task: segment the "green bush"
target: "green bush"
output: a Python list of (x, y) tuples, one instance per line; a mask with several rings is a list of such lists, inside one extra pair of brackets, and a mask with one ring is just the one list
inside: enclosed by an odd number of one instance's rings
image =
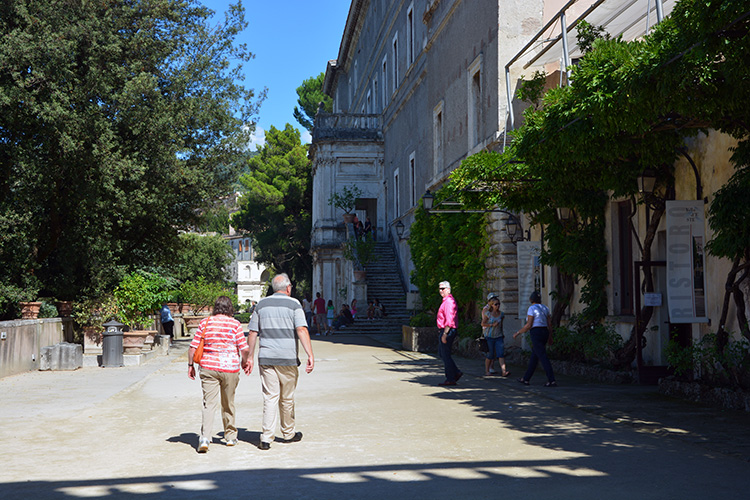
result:
[(248, 323), (250, 319), (252, 313), (246, 312), (243, 313), (238, 313), (234, 315), (234, 318), (238, 321), (242, 323)]
[(409, 321), (409, 325), (413, 327), (432, 327), (436, 326), (436, 319), (435, 315), (425, 312), (421, 312), (411, 317)]
[(58, 317), (58, 311), (56, 306), (52, 302), (46, 301), (42, 301), (40, 307), (38, 317), (41, 318), (53, 318)]
[(151, 321), (150, 316), (166, 302), (170, 295), (168, 288), (168, 281), (160, 275), (143, 271), (137, 271), (123, 277), (114, 292), (114, 296), (117, 302), (117, 307), (120, 314), (120, 320), (132, 329), (144, 329)]
[(198, 313), (208, 310), (212, 307), (218, 297), (224, 295), (228, 296), (232, 300), (233, 306), (236, 310), (238, 300), (236, 295), (223, 284), (216, 282), (208, 282), (202, 277), (196, 280), (187, 281), (182, 284), (179, 290), (179, 296), (184, 303), (192, 304)]
[(750, 363), (750, 341), (745, 338), (735, 341), (729, 341), (723, 351), (719, 351), (716, 346), (716, 333), (711, 333), (706, 335), (694, 344), (686, 347), (680, 346), (675, 338), (669, 340), (665, 353), (667, 361), (674, 369), (676, 375), (683, 376), (691, 374), (694, 369), (698, 369), (703, 379), (719, 385), (726, 385), (745, 388), (750, 388), (750, 383), (747, 374)]
[(583, 321), (581, 316), (573, 315), (567, 325), (562, 325), (554, 330), (553, 342), (549, 348), (550, 357), (557, 359), (580, 362), (609, 364), (615, 353), (622, 345), (622, 338), (616, 331), (613, 323), (596, 324), (592, 325)]

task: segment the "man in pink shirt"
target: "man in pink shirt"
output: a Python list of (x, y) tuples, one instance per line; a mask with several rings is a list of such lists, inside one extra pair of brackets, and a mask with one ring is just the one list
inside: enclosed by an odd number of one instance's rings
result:
[(317, 292), (315, 301), (313, 303), (313, 308), (315, 313), (315, 317), (317, 326), (317, 335), (321, 335), (326, 329), (327, 325), (326, 310), (326, 306), (324, 298), (321, 296), (320, 292)]
[(437, 326), (441, 331), (438, 346), (438, 354), (444, 363), (446, 380), (438, 385), (443, 386), (454, 386), (463, 374), (458, 368), (451, 356), (451, 346), (457, 335), (457, 305), (455, 300), (451, 294), (450, 282), (444, 281), (439, 284), (439, 292), (443, 300), (437, 314)]

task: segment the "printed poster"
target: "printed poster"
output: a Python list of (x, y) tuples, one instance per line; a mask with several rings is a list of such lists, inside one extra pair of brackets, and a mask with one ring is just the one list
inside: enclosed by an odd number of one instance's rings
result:
[(678, 200), (666, 202), (667, 252), (667, 304), (671, 323), (708, 323), (707, 314), (705, 272), (705, 219), (704, 204), (702, 200)]
[(526, 312), (530, 306), (529, 297), (533, 291), (541, 291), (541, 264), (540, 260), (541, 252), (541, 242), (537, 241), (518, 241), (517, 246), (518, 278), (518, 318), (526, 318)]

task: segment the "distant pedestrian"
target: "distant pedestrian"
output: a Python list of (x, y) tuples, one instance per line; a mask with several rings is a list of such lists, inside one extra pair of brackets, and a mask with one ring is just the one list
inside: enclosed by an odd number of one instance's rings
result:
[(505, 360), (504, 341), (504, 334), (503, 330), (504, 314), (500, 309), (500, 302), (497, 297), (493, 297), (489, 303), (489, 311), (483, 312), (481, 325), (485, 328), (485, 337), (489, 349), (485, 356), (485, 376), (490, 376), (492, 363), (497, 359), (500, 366), (500, 373), (502, 377), (507, 377), (511, 374), (506, 368)]
[(528, 385), (538, 363), (541, 363), (545, 371), (548, 381), (544, 386), (547, 387), (555, 387), (557, 386), (551, 364), (546, 353), (546, 343), (552, 343), (552, 330), (550, 320), (550, 313), (549, 308), (541, 303), (541, 296), (538, 291), (534, 291), (531, 295), (529, 299), (532, 305), (528, 308), (526, 324), (513, 335), (514, 338), (523, 333), (530, 331), (532, 353), (526, 373), (518, 381), (523, 384)]
[(320, 292), (317, 292), (315, 301), (313, 303), (315, 314), (315, 320), (317, 328), (317, 334), (319, 335), (323, 334), (326, 330), (327, 319), (326, 318), (326, 306), (324, 298), (322, 298)]
[(204, 344), (202, 356), (200, 360), (200, 377), (203, 394), (202, 424), (198, 447), (198, 453), (207, 453), (212, 434), (212, 427), (215, 414), (221, 401), (221, 413), (224, 430), (224, 438), (227, 446), (237, 445), (238, 430), (235, 426), (235, 410), (234, 403), (235, 391), (238, 384), (240, 367), (247, 365), (250, 351), (239, 321), (233, 318), (233, 309), (231, 300), (224, 295), (216, 299), (212, 315), (202, 320), (190, 345), (188, 356), (188, 377), (194, 380), (196, 372), (193, 362), (194, 354), (202, 339)]
[(165, 303), (162, 307), (160, 312), (161, 320), (162, 327), (165, 335), (169, 336), (169, 344), (171, 346), (174, 335), (174, 320), (171, 313), (169, 306)]
[[(292, 285), (286, 273), (273, 277), (272, 284), (274, 294), (261, 300), (257, 305), (256, 312), (250, 320), (248, 341), (251, 352), (254, 352), (256, 343), (259, 336), (258, 362), (264, 400), (263, 409), (262, 432), (259, 445), (260, 450), (268, 450), (275, 437), (276, 423), (279, 418), (282, 437), (281, 442), (288, 443), (302, 440), (302, 433), (295, 430), (294, 392), (297, 386), (299, 361), (298, 352), (298, 341), (307, 354), (306, 373), (312, 373), (314, 366), (314, 360), (311, 342), (302, 307), (298, 301), (290, 296)], [(245, 369), (246, 374), (252, 373), (254, 363), (251, 355)]]
[(438, 345), (438, 353), (444, 364), (444, 367), (446, 380), (438, 385), (443, 386), (455, 386), (463, 374), (459, 369), (452, 358), (451, 349), (453, 343), (457, 335), (457, 305), (455, 300), (451, 294), (451, 287), (449, 281), (444, 281), (439, 283), (439, 292), (443, 300), (438, 312), (436, 321), (437, 327), (441, 330)]
[(329, 300), (327, 305), (326, 314), (326, 323), (327, 325), (326, 334), (332, 333), (333, 327), (333, 323), (335, 316), (335, 308), (332, 300)]
[(365, 236), (370, 233), (372, 232), (372, 224), (369, 216), (366, 216), (366, 219), (364, 224), (364, 228), (363, 228)]
[(310, 299), (310, 295), (305, 295), (302, 301), (302, 305), (305, 315), (308, 327), (311, 328), (312, 324), (312, 319), (313, 315), (312, 308), (313, 305)]
[[(487, 302), (483, 308), (481, 312), (482, 316), (486, 315), (490, 309), (490, 301), (498, 295), (494, 292), (490, 292), (487, 296)], [(489, 373), (494, 375), (496, 372), (494, 369), (494, 359), (490, 362)], [(487, 337), (487, 328), (483, 326), (482, 330), (483, 336)]]
[(352, 317), (353, 320), (356, 319), (357, 311), (357, 300), (356, 298), (352, 300), (350, 310)]

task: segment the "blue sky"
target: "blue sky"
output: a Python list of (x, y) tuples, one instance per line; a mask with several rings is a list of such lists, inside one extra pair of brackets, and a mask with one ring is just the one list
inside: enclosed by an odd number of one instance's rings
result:
[[(257, 57), (244, 65), (245, 86), (259, 91), (267, 86), (268, 94), (260, 109), (254, 143), (263, 144), (264, 132), (272, 125), (281, 129), (288, 122), (303, 132), (303, 142), (310, 142), (309, 135), (292, 116), (293, 110), (297, 103), (296, 88), (308, 77), (317, 75), (325, 70), (328, 59), (336, 59), (351, 0), (242, 0), (249, 26), (239, 37), (239, 43), (246, 43), (248, 48)], [(237, 0), (200, 0), (202, 4), (215, 11), (222, 21), (228, 5)]]

